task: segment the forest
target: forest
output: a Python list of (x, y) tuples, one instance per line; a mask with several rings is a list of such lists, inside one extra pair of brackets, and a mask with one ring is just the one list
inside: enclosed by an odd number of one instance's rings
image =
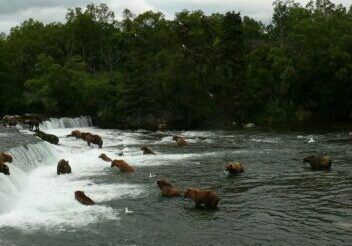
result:
[(26, 20), (20, 25), (12, 28), (9, 34), (0, 34), (0, 114), (14, 114), (33, 113), (62, 116), (90, 115), (102, 127), (137, 128), (151, 128), (160, 123), (167, 123), (176, 128), (223, 127), (250, 122), (302, 121), (307, 120), (346, 121), (352, 119), (352, 6), (337, 5), (327, 0), (312, 1), (303, 6), (291, 0), (275, 0), (270, 24), (266, 24), (235, 11), (207, 15), (201, 11), (183, 11), (175, 14), (174, 19), (167, 19), (162, 13), (149, 11), (136, 15), (126, 9), (119, 20), (106, 4), (95, 5), (91, 4), (84, 8), (68, 9), (65, 22), (45, 24), (33, 19)]

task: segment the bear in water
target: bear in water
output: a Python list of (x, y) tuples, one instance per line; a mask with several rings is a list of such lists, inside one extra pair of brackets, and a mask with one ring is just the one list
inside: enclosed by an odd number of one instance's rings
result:
[(63, 159), (59, 161), (57, 167), (57, 175), (63, 174), (67, 174), (71, 173), (71, 168), (68, 161), (67, 161)]
[(331, 168), (332, 162), (331, 158), (329, 156), (323, 155), (318, 156), (310, 155), (312, 156), (308, 156), (303, 159), (303, 162), (308, 162), (313, 170), (327, 170)]
[(169, 182), (164, 180), (160, 180), (156, 182), (158, 186), (161, 191), (162, 196), (168, 197), (179, 196), (182, 194)]
[(158, 130), (163, 131), (165, 131), (167, 128), (167, 124), (166, 123), (162, 123), (158, 125)]
[(17, 120), (19, 119), (16, 119), (20, 117), (19, 116), (17, 117), (15, 116), (5, 115), (2, 119), (4, 123), (8, 125), (9, 126), (16, 126), (17, 124)]
[(152, 149), (151, 151), (151, 148), (146, 145), (145, 145), (140, 148), (143, 152), (143, 155), (151, 155), (149, 154), (154, 155), (155, 155), (155, 153)]
[(7, 165), (1, 162), (0, 163), (0, 173), (2, 173), (6, 175), (10, 175), (9, 169)]
[(11, 163), (13, 161), (13, 157), (9, 154), (4, 152), (1, 152), (0, 155), (0, 163), (4, 163), (6, 162)]
[(121, 172), (133, 172), (135, 171), (133, 167), (131, 167), (128, 163), (123, 160), (113, 160), (111, 163), (111, 167), (117, 167), (119, 168)]
[(83, 191), (75, 191), (75, 199), (82, 204), (85, 205), (89, 206), (90, 205), (94, 205), (95, 203), (94, 201), (87, 196), (85, 194)]
[(28, 119), (24, 121), (24, 125), (25, 124), (29, 126), (29, 130), (31, 131), (35, 130), (39, 130), (40, 120), (34, 118), (32, 119)]
[(234, 163), (230, 163), (226, 165), (226, 170), (231, 174), (237, 174), (242, 173), (244, 172), (244, 168), (243, 167), (240, 163), (236, 162)]
[(195, 207), (199, 208), (203, 205), (206, 207), (213, 209), (217, 208), (217, 205), (220, 199), (219, 198), (216, 193), (215, 193), (211, 191), (188, 188), (186, 192), (184, 193), (184, 197), (189, 198), (191, 198), (195, 203)]
[(81, 139), (81, 135), (82, 133), (78, 130), (74, 130), (70, 132), (72, 133), (66, 136), (70, 137), (74, 137), (79, 139), (80, 137)]
[(102, 138), (98, 135), (90, 134), (92, 133), (87, 133), (84, 138), (88, 145), (89, 146), (92, 144), (90, 143), (98, 145), (100, 149), (101, 147), (102, 149), (103, 142)]
[(187, 145), (187, 143), (183, 137), (179, 136), (173, 136), (173, 140), (176, 141), (176, 142), (178, 146), (183, 146)]
[(101, 153), (103, 154), (99, 155), (99, 159), (100, 158), (105, 161), (107, 162), (111, 162), (113, 160), (111, 159), (110, 158), (105, 155), (107, 154)]

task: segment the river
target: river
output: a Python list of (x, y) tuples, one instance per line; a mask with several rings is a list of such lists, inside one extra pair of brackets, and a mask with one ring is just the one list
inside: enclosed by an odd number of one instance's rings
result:
[[(0, 129), (0, 147), (14, 155), (14, 162), (9, 164), (11, 176), (0, 175), (0, 245), (351, 245), (352, 239), (352, 154), (350, 137), (347, 129), (332, 132), (282, 131), (263, 129), (228, 131), (172, 131), (160, 132), (101, 129), (92, 126), (89, 117), (52, 119), (43, 123), (41, 127), (43, 131), (57, 135), (61, 143), (57, 146), (37, 140), (25, 129), (19, 130)], [(162, 198), (155, 182), (160, 179), (167, 179), (182, 190), (191, 187), (210, 189), (218, 193), (221, 199), (218, 210), (212, 211), (195, 209), (192, 202), (183, 198)], [(304, 156), (319, 153), (329, 154), (333, 159), (332, 171), (312, 171), (302, 161)], [(88, 146), (81, 140), (65, 137), (74, 129), (100, 134), (104, 141), (103, 149)], [(122, 173), (97, 157), (103, 152), (113, 159), (124, 159), (137, 170), (132, 174)], [(224, 170), (225, 163), (238, 160), (244, 165), (245, 173), (237, 176), (229, 176)], [(83, 206), (74, 199), (74, 190), (82, 190), (98, 204), (94, 206)], [(56, 164), (61, 159), (67, 159), (72, 167), (72, 174), (56, 176)], [(174, 134), (183, 135), (190, 144), (185, 147), (179, 147), (171, 140)], [(140, 147), (144, 144), (148, 145), (158, 154), (154, 156), (143, 156)], [(125, 214), (126, 207), (134, 213)], [(124, 157), (119, 157), (120, 152), (124, 153)], [(316, 141), (309, 143), (310, 137)]]

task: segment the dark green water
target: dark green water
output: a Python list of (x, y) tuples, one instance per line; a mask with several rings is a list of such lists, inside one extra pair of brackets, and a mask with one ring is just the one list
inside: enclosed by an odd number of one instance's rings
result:
[[(103, 135), (105, 147), (102, 151), (95, 148), (90, 148), (80, 141), (63, 137), (73, 129), (49, 129), (48, 131), (60, 136), (61, 147), (49, 146), (55, 151), (53, 164), (49, 163), (28, 174), (28, 189), (22, 193), (25, 198), (37, 200), (32, 202), (13, 200), (14, 209), (0, 214), (0, 245), (7, 245), (352, 245), (352, 160), (351, 139), (347, 130), (325, 133), (314, 132), (313, 137), (316, 143), (308, 143), (310, 136), (307, 132), (269, 131), (204, 131), (170, 132), (166, 134), (181, 134), (190, 142), (189, 146), (181, 148), (175, 145), (167, 135), (161, 133), (90, 129)], [(159, 179), (167, 179), (183, 190), (189, 187), (210, 189), (218, 193), (221, 199), (218, 210), (214, 211), (194, 209), (192, 201), (182, 198), (162, 198), (155, 183)], [(115, 158), (122, 149), (125, 154), (124, 159), (136, 168), (135, 174), (123, 174), (96, 158), (99, 153), (104, 152)], [(301, 161), (306, 154), (328, 153), (333, 159), (332, 171), (312, 171)], [(71, 191), (65, 192), (73, 186), (84, 187), (93, 200), (97, 200), (98, 206), (85, 210), (76, 204)], [(58, 179), (50, 170), (55, 171), (55, 162), (62, 157), (71, 160), (74, 174), (70, 178)], [(224, 171), (225, 164), (231, 161), (238, 161), (244, 164), (245, 173), (237, 176), (229, 176)], [(141, 144), (148, 144), (157, 152), (158, 156), (143, 156), (139, 148)], [(125, 206), (134, 211), (130, 216), (124, 213)], [(132, 188), (119, 188), (118, 184), (131, 185)], [(158, 177), (149, 178), (150, 173)], [(49, 199), (57, 201), (55, 206)], [(91, 218), (89, 212), (97, 215)]]

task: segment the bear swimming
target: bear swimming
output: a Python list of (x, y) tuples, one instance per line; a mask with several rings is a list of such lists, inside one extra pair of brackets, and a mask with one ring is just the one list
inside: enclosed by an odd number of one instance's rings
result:
[(133, 167), (131, 167), (128, 163), (123, 160), (113, 160), (111, 163), (111, 167), (117, 167), (119, 168), (121, 172), (133, 172), (135, 171)]
[(143, 155), (147, 155), (152, 154), (150, 155), (155, 155), (155, 153), (152, 149), (151, 151), (151, 148), (146, 145), (142, 146), (140, 149), (143, 151)]
[(57, 167), (57, 175), (63, 174), (67, 174), (71, 173), (71, 168), (68, 161), (67, 161), (63, 159), (59, 161)]
[(13, 157), (9, 154), (4, 152), (1, 152), (0, 155), (0, 163), (4, 163), (6, 162), (11, 163), (13, 161)]
[(214, 209), (217, 208), (217, 205), (220, 199), (219, 198), (216, 193), (215, 193), (211, 191), (188, 188), (186, 192), (184, 193), (184, 197), (189, 198), (191, 198), (195, 203), (195, 207), (199, 208), (203, 205), (208, 208)]
[(111, 162), (112, 161), (108, 156), (107, 158), (106, 154), (102, 153), (103, 154), (99, 155), (99, 159), (100, 158), (105, 161), (107, 162)]
[(82, 204), (85, 205), (89, 206), (90, 205), (94, 205), (95, 203), (94, 201), (87, 196), (85, 194), (83, 191), (75, 191), (75, 199)]
[(9, 169), (7, 165), (1, 162), (0, 163), (0, 173), (2, 173), (6, 175), (10, 175)]
[(303, 162), (308, 162), (313, 170), (327, 170), (331, 168), (332, 162), (331, 158), (329, 156), (323, 155), (318, 156), (310, 155), (312, 156), (308, 156), (303, 159)]
[(169, 182), (164, 180), (160, 180), (156, 182), (158, 186), (161, 191), (162, 196), (168, 197), (179, 196), (182, 194)]
[(230, 163), (226, 165), (226, 170), (231, 174), (237, 174), (242, 173), (244, 172), (244, 168), (243, 167), (240, 163), (236, 162), (234, 163)]
[(89, 133), (85, 135), (85, 140), (87, 143), (89, 147), (92, 144), (90, 143), (95, 144), (99, 146), (99, 148), (102, 148), (103, 142), (102, 138), (98, 135), (94, 135), (94, 134)]
[(183, 146), (187, 145), (187, 143), (183, 137), (179, 136), (173, 136), (173, 140), (176, 141), (176, 142), (178, 146)]

